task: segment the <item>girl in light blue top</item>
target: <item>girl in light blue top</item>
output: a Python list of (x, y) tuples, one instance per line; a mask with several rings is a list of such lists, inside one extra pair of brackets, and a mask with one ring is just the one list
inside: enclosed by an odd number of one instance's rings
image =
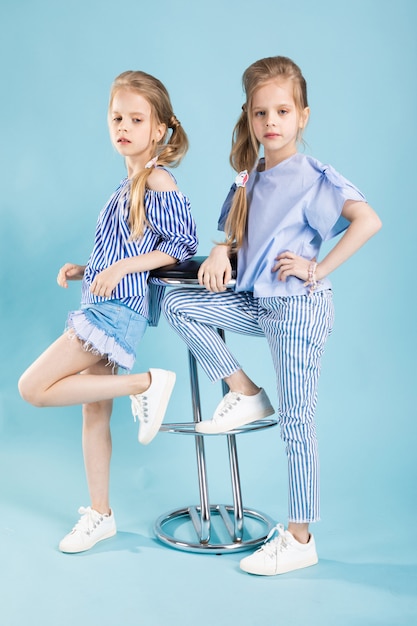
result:
[(153, 368), (149, 372), (116, 376), (119, 366), (129, 372), (134, 364), (137, 346), (148, 324), (154, 324), (158, 317), (163, 288), (156, 285), (152, 300), (148, 280), (150, 270), (175, 262), (186, 260), (196, 252), (197, 242), (195, 226), (187, 197), (180, 192), (166, 166), (177, 166), (188, 149), (187, 136), (173, 112), (168, 92), (159, 80), (143, 72), (128, 71), (117, 77), (112, 86), (108, 114), (110, 137), (115, 148), (125, 159), (127, 174), (99, 215), (92, 252), (86, 266), (68, 263), (60, 269), (57, 280), (60, 286), (66, 288), (70, 280), (83, 280), (81, 308), (69, 314), (67, 331), (41, 355), (20, 378), (19, 387), (22, 397), (35, 406), (83, 405), (83, 451), (91, 504), (79, 510), (81, 517), (71, 532), (62, 539), (59, 546), (62, 552), (81, 552), (116, 534), (116, 524), (109, 500), (109, 479), (111, 448), (110, 422), (113, 398), (130, 395), (134, 417), (139, 419), (139, 442), (147, 445), (159, 431), (175, 381), (175, 373)]
[[(276, 373), (278, 398), (278, 419), (288, 458), (289, 484), (288, 528), (279, 523), (264, 546), (241, 561), (241, 569), (253, 574), (274, 575), (315, 564), (318, 559), (313, 536), (309, 532), (309, 524), (319, 520), (319, 479), (317, 441), (314, 421), (321, 356), (333, 322), (332, 292), (328, 275), (360, 248), (381, 226), (380, 220), (359, 190), (331, 167), (296, 151), (309, 117), (306, 83), (298, 66), (287, 57), (270, 57), (256, 62), (245, 71), (243, 78), (246, 100), (233, 134), (231, 162), (238, 175), (222, 209), (219, 226), (226, 234), (226, 243), (215, 246), (199, 270), (199, 282), (207, 288), (192, 294), (185, 290), (170, 292), (163, 303), (167, 319), (184, 340), (212, 381), (224, 379), (230, 389), (217, 408), (212, 419), (198, 423), (195, 430), (202, 433), (220, 433), (263, 418), (274, 412), (268, 397), (245, 373), (218, 334), (217, 328), (266, 337), (270, 347)], [(342, 237), (325, 257), (319, 261), (321, 243), (341, 233)], [(231, 277), (231, 255), (237, 252), (237, 278), (235, 291), (225, 288)], [(258, 159), (261, 145), (265, 156)]]

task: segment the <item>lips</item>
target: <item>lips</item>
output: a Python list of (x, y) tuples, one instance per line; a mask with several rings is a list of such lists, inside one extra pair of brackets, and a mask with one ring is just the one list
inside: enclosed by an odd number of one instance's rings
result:
[(124, 138), (120, 138), (117, 140), (117, 144), (118, 143), (126, 144), (131, 143), (128, 139)]

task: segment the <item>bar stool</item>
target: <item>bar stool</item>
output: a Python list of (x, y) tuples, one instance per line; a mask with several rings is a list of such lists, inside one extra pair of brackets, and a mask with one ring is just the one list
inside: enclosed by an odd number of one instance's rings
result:
[[(162, 424), (160, 431), (169, 433), (194, 436), (195, 443), (200, 503), (179, 508), (163, 514), (155, 521), (154, 530), (157, 539), (173, 548), (191, 552), (220, 554), (255, 548), (262, 544), (275, 523), (268, 515), (256, 510), (243, 507), (236, 441), (236, 435), (257, 432), (276, 426), (278, 421), (271, 419), (264, 419), (238, 428), (221, 435), (203, 435), (195, 431), (195, 424), (201, 421), (201, 406), (197, 363), (195, 357), (188, 351), (193, 418), (193, 422), (171, 423)], [(210, 504), (209, 497), (204, 437), (222, 436), (227, 438), (233, 505)], [(197, 272), (205, 257), (195, 257), (185, 262), (171, 265), (152, 271), (151, 276), (168, 285), (198, 288)], [(222, 387), (223, 396), (229, 391), (223, 380)], [(218, 329), (219, 333), (224, 340), (224, 330)], [(234, 286), (234, 277), (228, 286)]]

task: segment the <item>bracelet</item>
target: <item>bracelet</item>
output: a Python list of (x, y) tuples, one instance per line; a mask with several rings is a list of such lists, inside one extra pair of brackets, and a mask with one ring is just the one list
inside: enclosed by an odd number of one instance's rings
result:
[(310, 287), (309, 292), (310, 295), (314, 292), (318, 285), (318, 282), (316, 278), (316, 272), (317, 264), (318, 263), (314, 262), (309, 265), (308, 272), (308, 279), (304, 284), (304, 286), (308, 286)]

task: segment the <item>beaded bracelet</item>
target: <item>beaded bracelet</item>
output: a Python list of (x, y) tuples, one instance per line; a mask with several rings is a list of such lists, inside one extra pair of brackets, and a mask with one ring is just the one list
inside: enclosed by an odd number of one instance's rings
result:
[(314, 292), (318, 285), (318, 280), (317, 282), (315, 271), (316, 273), (317, 264), (318, 263), (314, 262), (309, 265), (308, 272), (308, 279), (304, 284), (304, 286), (308, 286), (310, 287), (309, 292), (310, 295)]

